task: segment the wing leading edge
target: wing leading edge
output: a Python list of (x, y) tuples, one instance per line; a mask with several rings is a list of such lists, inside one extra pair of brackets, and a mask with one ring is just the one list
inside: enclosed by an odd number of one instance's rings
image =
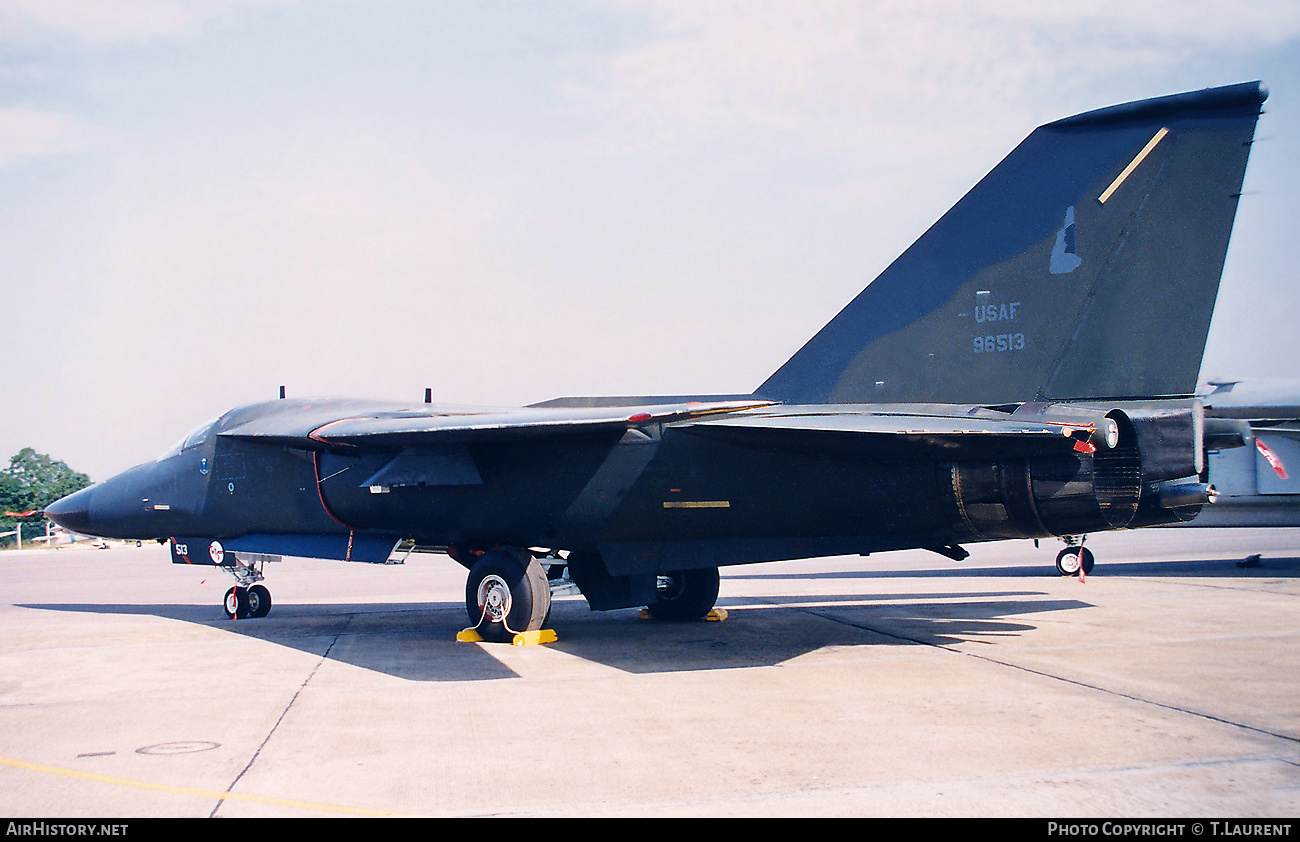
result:
[[(694, 420), (772, 405), (772, 401), (751, 399), (718, 401), (690, 401), (671, 404), (583, 407), (561, 406), (498, 408), (431, 405), (416, 408), (400, 405), (317, 402), (305, 402), (281, 412), (260, 413), (219, 433), (222, 438), (286, 445), (308, 450), (320, 450), (338, 447), (376, 449), (570, 435), (622, 429), (637, 426)], [(266, 405), (274, 409), (284, 402), (272, 402)]]

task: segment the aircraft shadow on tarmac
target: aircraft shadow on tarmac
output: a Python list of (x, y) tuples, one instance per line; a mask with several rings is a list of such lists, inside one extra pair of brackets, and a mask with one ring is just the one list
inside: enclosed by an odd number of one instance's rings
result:
[[(998, 639), (1033, 632), (1035, 614), (1090, 608), (1082, 598), (1060, 598), (1041, 590), (1024, 589), (1024, 578), (1055, 578), (1055, 572), (1036, 566), (943, 569), (834, 571), (822, 573), (730, 570), (727, 578), (758, 580), (831, 580), (972, 577), (1014, 578), (1022, 589), (746, 596), (718, 600), (730, 612), (726, 622), (665, 623), (641, 620), (637, 611), (591, 612), (581, 597), (556, 598), (548, 627), (556, 629), (559, 640), (546, 646), (590, 662), (636, 674), (772, 666), (823, 648), (921, 645), (948, 646), (973, 641), (995, 644)], [(466, 624), (463, 604), (458, 602), (280, 604), (263, 620), (226, 620), (219, 607), (208, 604), (26, 604), (23, 608), (88, 613), (154, 616), (206, 626), (319, 655), (365, 669), (415, 681), (470, 681), (519, 677), (495, 653), (502, 644), (459, 644), (454, 637)], [(1111, 563), (1098, 567), (1093, 576), (1162, 576), (1293, 578), (1300, 574), (1300, 559), (1263, 559), (1259, 567), (1238, 567), (1239, 559)]]
[[(1022, 615), (1090, 607), (1084, 601), (1054, 599), (1035, 591), (987, 591), (975, 593), (909, 593), (722, 598), (718, 604), (730, 613), (724, 622), (659, 623), (640, 619), (638, 610), (591, 612), (582, 598), (556, 599), (548, 627), (556, 630), (559, 640), (546, 646), (593, 663), (635, 674), (771, 666), (826, 647), (921, 645), (951, 645), (973, 639), (988, 640), (1030, 632), (1036, 627)], [(467, 625), (461, 603), (278, 604), (268, 617), (256, 620), (228, 621), (217, 606), (177, 604), (26, 604), (23, 608), (84, 613), (153, 616), (202, 625), (315, 654), (377, 672), (416, 681), (463, 681), (518, 677), (496, 654), (507, 645), (457, 643), (454, 635)]]
[[(1293, 578), (1300, 577), (1300, 558), (1261, 558), (1254, 562), (1239, 557), (1228, 559), (1168, 560), (1150, 561), (1115, 561), (1099, 560), (1092, 576), (1121, 577), (1192, 577)], [(1043, 565), (992, 566), (976, 567), (954, 562), (952, 567), (925, 569), (868, 569), (839, 571), (786, 573), (778, 569), (750, 572), (743, 568), (735, 568), (728, 571), (730, 578), (785, 580), (794, 577), (813, 580), (820, 579), (961, 578), (1040, 578), (1055, 579), (1059, 577), (1049, 558)]]

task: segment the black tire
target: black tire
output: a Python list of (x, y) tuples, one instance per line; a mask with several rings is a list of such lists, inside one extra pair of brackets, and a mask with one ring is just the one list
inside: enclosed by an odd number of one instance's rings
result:
[(235, 585), (227, 591), (223, 599), (223, 609), (228, 619), (246, 619), (249, 615), (249, 607), (246, 589)]
[(648, 609), (656, 619), (682, 621), (703, 619), (715, 605), (719, 592), (720, 576), (717, 568), (704, 568), (659, 574), (656, 589), (657, 599)]
[(1078, 577), (1081, 568), (1085, 576), (1092, 572), (1095, 562), (1093, 553), (1085, 547), (1067, 547), (1058, 554), (1056, 561), (1057, 571), (1063, 576)]
[(248, 616), (255, 618), (265, 617), (270, 612), (272, 605), (271, 597), (268, 589), (261, 585), (255, 585), (246, 590), (246, 600), (248, 607)]
[(472, 626), (484, 640), (495, 642), (510, 642), (517, 633), (541, 630), (549, 613), (551, 593), (545, 570), (528, 551), (515, 548), (498, 548), (482, 555), (471, 569), (466, 586), (466, 607)]

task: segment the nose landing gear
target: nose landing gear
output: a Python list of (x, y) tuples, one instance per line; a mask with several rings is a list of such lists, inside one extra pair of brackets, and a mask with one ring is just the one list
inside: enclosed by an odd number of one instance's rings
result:
[[(264, 579), (263, 566), (268, 561), (280, 561), (279, 556), (229, 551), (223, 548), (219, 541), (203, 539), (178, 540), (174, 538), (170, 541), (174, 563), (199, 564), (210, 563), (229, 574), (235, 579), (236, 585), (227, 590), (222, 601), (222, 607), (228, 619), (260, 618), (267, 616), (272, 606), (271, 595), (266, 587), (258, 583)], [(207, 548), (205, 559), (201, 548), (205, 543)], [(196, 549), (198, 554), (192, 557), (190, 553), (191, 548)]]

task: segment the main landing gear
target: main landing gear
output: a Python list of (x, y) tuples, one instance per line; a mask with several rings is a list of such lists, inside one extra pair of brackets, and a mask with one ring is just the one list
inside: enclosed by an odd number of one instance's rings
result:
[(466, 586), (466, 605), (473, 631), (483, 640), (493, 642), (512, 642), (517, 635), (541, 631), (550, 612), (551, 590), (546, 572), (537, 559), (525, 549), (500, 547), (484, 553), (471, 567)]
[(716, 602), (719, 590), (720, 578), (718, 568), (703, 568), (663, 574), (656, 577), (656, 600), (647, 609), (650, 615), (657, 619), (683, 621), (698, 620), (709, 614)]
[[(471, 627), (461, 632), (458, 639), (497, 642), (533, 642), (538, 634), (554, 634), (543, 630), (549, 618), (552, 592), (550, 577), (561, 590), (571, 582), (577, 585), (593, 610), (609, 610), (644, 605), (648, 616), (662, 620), (690, 621), (710, 616), (719, 593), (719, 574), (717, 568), (686, 570), (657, 575), (611, 576), (596, 554), (571, 554), (567, 560), (554, 555), (538, 560), (528, 549), (499, 547), (475, 557), (457, 549), (451, 555), (471, 569), (466, 584), (466, 606)], [(555, 575), (564, 567), (572, 578)]]

